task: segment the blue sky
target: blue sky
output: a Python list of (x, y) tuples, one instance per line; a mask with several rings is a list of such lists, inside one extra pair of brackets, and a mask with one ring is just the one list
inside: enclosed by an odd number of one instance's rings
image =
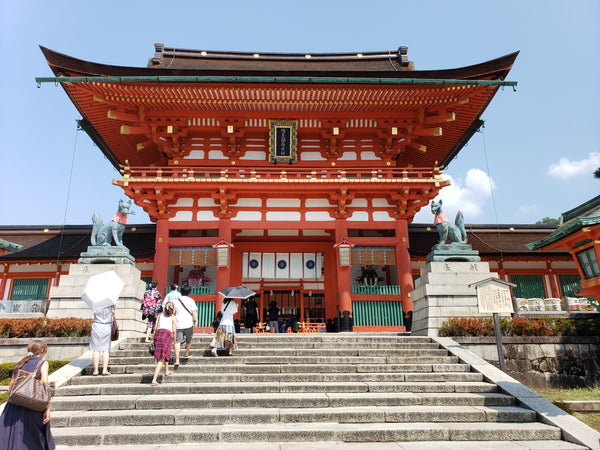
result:
[[(600, 0), (539, 0), (491, 2), (458, 0), (448, 1), (356, 0), (281, 2), (263, 0), (218, 2), (137, 0), (92, 2), (41, 1), (5, 2), (0, 20), (0, 48), (4, 64), (0, 76), (0, 168), (0, 225), (35, 225), (90, 224), (94, 210), (110, 219), (124, 193), (110, 182), (119, 175), (85, 133), (76, 131), (77, 112), (61, 88), (48, 83), (37, 89), (34, 77), (52, 76), (38, 45), (85, 60), (114, 65), (145, 66), (153, 54), (155, 41), (173, 47), (214, 50), (272, 52), (343, 52), (393, 50), (404, 44), (417, 69), (446, 69), (474, 64), (521, 50), (508, 80), (518, 82), (517, 93), (508, 87), (498, 93), (484, 114), (485, 130), (476, 134), (445, 171), (454, 184), (441, 192), (449, 218), (461, 208), (468, 223), (528, 224), (547, 216), (554, 217), (598, 195), (600, 183), (592, 174), (600, 165), (600, 78)], [(427, 209), (418, 214), (414, 222), (430, 223), (433, 215)], [(132, 223), (149, 223), (148, 216), (138, 207)]]

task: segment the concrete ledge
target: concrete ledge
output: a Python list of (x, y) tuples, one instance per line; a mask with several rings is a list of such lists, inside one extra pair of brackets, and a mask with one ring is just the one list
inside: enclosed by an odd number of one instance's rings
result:
[(535, 392), (479, 357), (472, 353), (450, 338), (444, 337), (434, 337), (433, 340), (464, 362), (471, 365), (474, 370), (483, 374), (486, 379), (498, 386), (500, 390), (512, 396), (524, 406), (535, 411), (543, 423), (561, 428), (563, 440), (586, 446), (591, 449), (600, 449), (600, 433), (585, 424), (556, 406)]

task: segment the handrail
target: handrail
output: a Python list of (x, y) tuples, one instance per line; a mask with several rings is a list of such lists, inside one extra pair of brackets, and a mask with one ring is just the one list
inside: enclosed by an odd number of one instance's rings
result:
[(206, 168), (162, 167), (127, 167), (122, 168), (122, 181), (143, 181), (143, 179), (171, 179), (175, 181), (216, 181), (260, 179), (267, 180), (285, 180), (292, 181), (329, 180), (348, 181), (356, 179), (361, 180), (420, 179), (430, 179), (434, 177), (439, 177), (440, 171), (436, 169), (424, 168), (340, 168), (290, 168), (280, 169), (262, 168), (258, 169), (250, 168)]

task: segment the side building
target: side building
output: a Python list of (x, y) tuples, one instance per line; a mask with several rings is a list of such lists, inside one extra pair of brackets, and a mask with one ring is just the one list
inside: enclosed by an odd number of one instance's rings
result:
[[(482, 260), (489, 262), (491, 270), (499, 273), (502, 278), (517, 285), (512, 292), (515, 297), (522, 300), (522, 309), (556, 309), (556, 302), (539, 303), (543, 299), (562, 299), (562, 309), (568, 308), (581, 279), (576, 264), (567, 250), (555, 250), (543, 252), (527, 249), (526, 243), (547, 239), (556, 230), (556, 226), (542, 225), (466, 225), (469, 242), (480, 253)], [(89, 244), (91, 226), (69, 226), (64, 227), (0, 226), (0, 238), (23, 247), (0, 256), (0, 297), (4, 313), (26, 313), (42, 311), (47, 301), (51, 286), (59, 284), (60, 277), (68, 274), (70, 264), (75, 264)], [(386, 330), (402, 331), (407, 324), (410, 328), (410, 314), (393, 306), (398, 304), (399, 295), (394, 279), (395, 268), (380, 247), (352, 248), (350, 254), (351, 288), (353, 315), (353, 329), (357, 331)], [(168, 266), (168, 282), (189, 283), (196, 301), (201, 327), (209, 327), (214, 317), (217, 249), (210, 247), (200, 254), (197, 249), (171, 249)], [(258, 288), (261, 317), (264, 321), (264, 310), (270, 301), (276, 301), (284, 316), (299, 315), (313, 323), (323, 323), (330, 318), (334, 324), (338, 315), (337, 308), (327, 310), (321, 290), (322, 282), (299, 277), (299, 281), (306, 284), (306, 289), (298, 289), (298, 284), (274, 278), (258, 281)], [(149, 284), (155, 272), (154, 245), (156, 239), (156, 224), (129, 225), (123, 238), (135, 259), (144, 280)], [(408, 228), (411, 280), (419, 276), (419, 269), (426, 264), (426, 257), (439, 238), (434, 226), (422, 224), (409, 224)], [(364, 274), (368, 270), (373, 271), (377, 279), (365, 279)], [(362, 237), (370, 237), (366, 230)], [(248, 270), (255, 270), (249, 263)]]

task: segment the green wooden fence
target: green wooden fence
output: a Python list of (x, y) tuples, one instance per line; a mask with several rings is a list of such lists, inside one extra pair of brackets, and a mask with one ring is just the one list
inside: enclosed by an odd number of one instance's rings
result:
[(216, 290), (216, 289), (215, 285), (209, 285), (207, 286), (192, 286), (191, 289), (190, 295), (210, 295), (215, 294)]
[(580, 286), (581, 277), (577, 274), (564, 274), (558, 275), (562, 296), (575, 297), (574, 292), (578, 290)]
[(198, 318), (198, 327), (212, 327), (212, 323), (215, 317), (215, 302), (198, 302), (196, 303)]
[(513, 295), (518, 298), (545, 298), (546, 296), (544, 286), (544, 279), (542, 275), (510, 275), (510, 281), (518, 286), (513, 288)]
[(352, 301), (352, 308), (353, 322), (354, 326), (403, 326), (403, 315), (402, 306), (400, 301)]
[(352, 285), (352, 294), (356, 294), (377, 295), (401, 295), (401, 290), (399, 285), (378, 285), (374, 286), (364, 285)]
[(46, 299), (49, 280), (48, 278), (25, 278), (21, 279), (19, 278), (14, 280), (11, 296), (11, 300), (30, 300), (28, 299), (39, 300)]

